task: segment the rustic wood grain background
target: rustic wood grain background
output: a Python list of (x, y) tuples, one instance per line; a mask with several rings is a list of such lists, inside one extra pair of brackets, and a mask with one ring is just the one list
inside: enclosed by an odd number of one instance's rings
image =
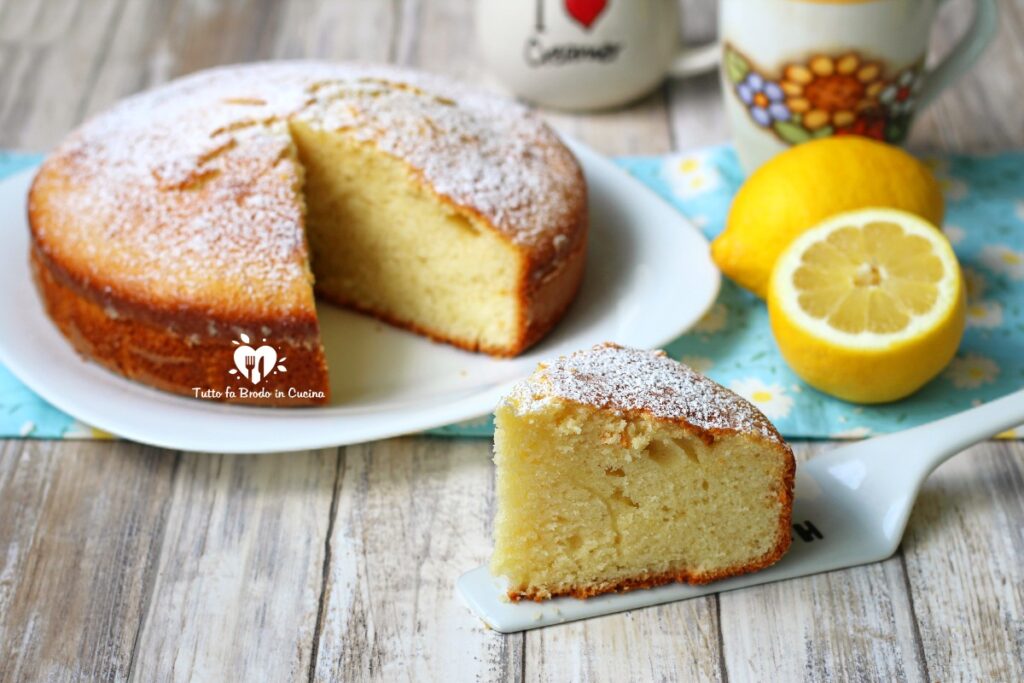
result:
[[(0, 441), (0, 681), (71, 680), (609, 680), (1024, 680), (1024, 447), (1019, 443), (983, 443), (944, 465), (927, 482), (898, 555), (883, 563), (512, 636), (489, 632), (459, 604), (452, 589), (455, 576), (487, 559), (493, 496), (488, 442), (409, 437), (338, 449), (277, 455), (185, 454), (120, 442)], [(0, 0), (0, 148), (46, 151), (84, 118), (122, 97), (192, 70), (229, 62), (296, 57), (376, 60), (428, 68), (489, 84), (473, 49), (471, 0)], [(1024, 146), (1024, 0), (1002, 0), (999, 40), (973, 71), (919, 119), (912, 138), (915, 146), (976, 152)], [(724, 141), (728, 136), (714, 76), (667, 84), (642, 102), (623, 110), (587, 116), (549, 114), (554, 125), (608, 154), (658, 153)], [(951, 0), (935, 33), (936, 52), (946, 50), (970, 18), (970, 1)], [(714, 35), (713, 0), (686, 0), (685, 34), (698, 41)], [(801, 458), (821, 448), (798, 443)]]

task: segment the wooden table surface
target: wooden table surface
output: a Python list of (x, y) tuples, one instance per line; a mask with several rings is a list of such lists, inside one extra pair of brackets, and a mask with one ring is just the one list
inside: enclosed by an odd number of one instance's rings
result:
[[(65, 680), (493, 680), (1024, 680), (1024, 447), (1018, 443), (983, 443), (942, 466), (926, 483), (898, 554), (878, 564), (507, 637), (487, 630), (456, 600), (453, 579), (487, 559), (494, 501), (488, 441), (408, 437), (337, 449), (274, 455), (190, 454), (118, 442), (0, 441), (0, 681)], [(417, 66), (489, 83), (473, 48), (470, 0), (0, 0), (0, 147), (45, 151), (85, 117), (132, 93), (193, 70), (224, 63), (274, 58), (368, 59)], [(974, 70), (919, 119), (911, 139), (916, 146), (967, 151), (1024, 147), (1024, 0), (1003, 0), (999, 40)], [(727, 140), (715, 76), (669, 84), (634, 107), (590, 116), (550, 115), (552, 123), (609, 155), (659, 153)], [(945, 49), (968, 21), (970, 2), (955, 0), (944, 12), (934, 35), (937, 52)], [(690, 0), (685, 23), (688, 36), (705, 39), (714, 32), (714, 2)], [(821, 447), (796, 444), (802, 459)]]

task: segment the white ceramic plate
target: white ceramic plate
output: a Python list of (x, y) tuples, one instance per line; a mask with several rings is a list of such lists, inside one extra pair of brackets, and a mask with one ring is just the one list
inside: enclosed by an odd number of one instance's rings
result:
[(46, 317), (29, 275), (26, 199), (34, 168), (0, 183), (0, 333), (0, 361), (43, 398), (81, 421), (126, 438), (173, 449), (226, 452), (267, 452), (345, 445), (418, 431), (488, 414), (511, 384), (529, 374), (540, 361), (606, 341), (647, 348), (663, 346), (697, 322), (717, 296), (721, 277), (710, 259), (707, 240), (678, 213), (639, 182), (590, 149), (573, 142), (572, 149), (582, 163), (589, 186), (591, 230), (587, 270), (580, 293), (569, 312), (548, 337), (517, 359), (498, 359), (457, 350), (328, 305), (318, 307), (331, 381), (333, 404), (316, 408), (262, 408), (222, 404), (164, 393), (120, 377), (79, 357)]

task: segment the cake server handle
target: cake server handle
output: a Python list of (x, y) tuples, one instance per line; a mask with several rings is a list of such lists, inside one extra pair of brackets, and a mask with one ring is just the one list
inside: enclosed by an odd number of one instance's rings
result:
[(921, 481), (942, 463), (970, 446), (1024, 423), (1024, 388), (971, 409), (912, 428), (840, 447), (816, 457), (824, 462), (848, 460), (855, 451), (863, 449), (861, 456), (873, 471), (881, 471), (897, 462), (911, 469)]
[(814, 458), (798, 468), (798, 476), (819, 473), (839, 482), (879, 524), (887, 540), (887, 550), (882, 556), (892, 555), (900, 542), (919, 492), (925, 480), (939, 465), (970, 446), (1024, 423), (1024, 389), (977, 407), (910, 429), (841, 446)]

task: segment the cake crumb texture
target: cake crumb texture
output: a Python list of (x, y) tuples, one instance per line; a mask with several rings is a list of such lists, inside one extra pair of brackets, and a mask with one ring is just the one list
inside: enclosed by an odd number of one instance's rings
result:
[(790, 523), (795, 462), (789, 447), (753, 405), (663, 354), (606, 344), (568, 356), (540, 368), (502, 401), (496, 412), (495, 455), (498, 501), (491, 572), (509, 580), (509, 598), (539, 600), (566, 594), (582, 598), (607, 592), (655, 586), (674, 581), (702, 583), (759, 569), (776, 562), (790, 545)]

